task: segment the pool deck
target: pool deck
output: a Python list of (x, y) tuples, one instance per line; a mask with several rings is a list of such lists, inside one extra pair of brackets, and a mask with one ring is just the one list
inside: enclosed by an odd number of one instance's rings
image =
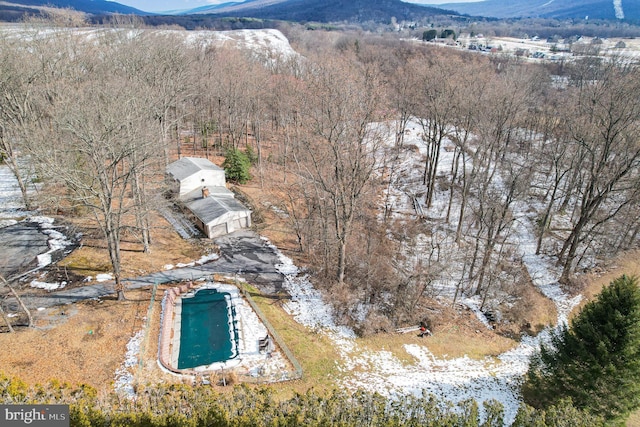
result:
[[(234, 285), (211, 282), (198, 282), (185, 284), (166, 290), (163, 302), (163, 313), (159, 344), (159, 355), (158, 360), (161, 366), (173, 373), (181, 375), (195, 375), (218, 372), (229, 370), (238, 370), (240, 374), (256, 377), (270, 376), (276, 378), (280, 373), (287, 370), (287, 361), (272, 344), (266, 351), (260, 349), (260, 342), (268, 335), (267, 330), (250, 306), (245, 302), (238, 288)], [(191, 296), (200, 289), (213, 289), (230, 294), (230, 304), (235, 312), (236, 328), (238, 335), (238, 355), (232, 359), (207, 365), (200, 366), (190, 369), (177, 369), (180, 346), (180, 341), (182, 302), (182, 297)]]
[(182, 315), (182, 298), (177, 298), (174, 303), (173, 316), (173, 323), (172, 328), (173, 332), (170, 347), (170, 360), (171, 366), (177, 367), (178, 365), (180, 346)]

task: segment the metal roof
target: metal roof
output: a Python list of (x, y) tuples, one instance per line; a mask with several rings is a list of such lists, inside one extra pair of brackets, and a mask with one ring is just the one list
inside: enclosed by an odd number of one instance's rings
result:
[(223, 216), (228, 213), (239, 212), (249, 212), (251, 211), (235, 199), (230, 197), (218, 197), (208, 196), (210, 197), (195, 199), (185, 204), (205, 225)]
[(218, 171), (222, 171), (224, 170), (205, 158), (184, 157), (168, 165), (166, 169), (167, 173), (171, 174), (177, 180), (181, 181), (198, 172), (203, 170)]
[[(225, 197), (234, 198), (234, 193), (225, 187), (213, 186), (205, 186), (209, 191), (209, 195), (215, 197)], [(188, 203), (193, 200), (202, 198), (202, 191), (204, 187), (201, 186), (181, 196), (180, 198), (184, 203)]]

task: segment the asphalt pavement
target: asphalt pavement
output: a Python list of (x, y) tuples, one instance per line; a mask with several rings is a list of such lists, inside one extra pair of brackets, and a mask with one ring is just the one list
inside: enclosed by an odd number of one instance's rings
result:
[(20, 222), (10, 226), (0, 228), (0, 239), (2, 251), (0, 258), (0, 273), (3, 277), (8, 278), (19, 272), (24, 271), (37, 266), (36, 261), (36, 257), (40, 254), (45, 253), (49, 250), (48, 243), (49, 237), (41, 231), (39, 224), (34, 222)]
[[(241, 230), (220, 238), (215, 241), (220, 248), (221, 258), (205, 264), (192, 267), (177, 268), (154, 273), (141, 277), (122, 279), (127, 289), (135, 289), (160, 284), (199, 279), (217, 274), (235, 276), (243, 278), (256, 287), (264, 294), (275, 294), (281, 291), (284, 278), (275, 267), (280, 262), (275, 250), (255, 233), (247, 230)], [(26, 305), (31, 308), (48, 307), (67, 304), (93, 298), (101, 298), (115, 293), (115, 287), (113, 282), (109, 281), (31, 296), (27, 296), (23, 298)]]

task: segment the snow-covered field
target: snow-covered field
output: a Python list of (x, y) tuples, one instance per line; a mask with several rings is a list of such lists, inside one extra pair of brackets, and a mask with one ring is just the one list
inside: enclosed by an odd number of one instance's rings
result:
[[(461, 49), (495, 55), (516, 55), (533, 62), (546, 60), (557, 61), (567, 61), (579, 57), (568, 51), (570, 45), (563, 40), (557, 43), (535, 38), (495, 37), (487, 37), (480, 35), (472, 37), (468, 34), (461, 34), (456, 44), (447, 44), (442, 41), (436, 42), (430, 42), (440, 46)], [(625, 38), (597, 39), (594, 43), (594, 38), (588, 37), (582, 37), (577, 41), (571, 44), (573, 50), (578, 51), (590, 48), (598, 48), (600, 55), (606, 57), (614, 57), (635, 62), (640, 58), (640, 40)]]
[[(344, 375), (343, 385), (351, 389), (361, 388), (394, 397), (410, 394), (420, 396), (425, 389), (439, 398), (454, 402), (472, 398), (480, 403), (495, 399), (504, 405), (506, 422), (512, 422), (520, 404), (519, 387), (521, 378), (527, 370), (529, 357), (546, 334), (541, 334), (536, 338), (525, 337), (519, 346), (494, 358), (474, 360), (467, 357), (444, 359), (437, 358), (428, 350), (428, 341), (423, 345), (406, 345), (405, 350), (416, 359), (411, 366), (397, 359), (388, 351), (363, 351), (357, 347), (354, 332), (343, 326), (336, 326), (332, 316), (332, 308), (322, 300), (320, 293), (314, 289), (306, 276), (300, 275), (298, 270), (289, 258), (280, 255), (282, 263), (279, 267), (281, 272), (286, 275), (286, 288), (291, 295), (291, 300), (284, 308), (300, 323), (331, 338), (343, 358), (337, 362)], [(546, 283), (545, 287), (549, 290), (555, 289), (554, 300), (559, 306), (568, 307), (574, 303), (560, 292), (557, 285)]]

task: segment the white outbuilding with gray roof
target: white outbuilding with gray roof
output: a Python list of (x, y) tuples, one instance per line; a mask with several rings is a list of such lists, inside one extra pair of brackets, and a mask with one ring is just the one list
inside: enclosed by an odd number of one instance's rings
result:
[(185, 157), (167, 166), (166, 171), (170, 180), (169, 184), (183, 206), (193, 215), (196, 225), (210, 238), (218, 237), (251, 226), (251, 211), (234, 198), (233, 193), (226, 188), (226, 183), (223, 169), (204, 158)]

